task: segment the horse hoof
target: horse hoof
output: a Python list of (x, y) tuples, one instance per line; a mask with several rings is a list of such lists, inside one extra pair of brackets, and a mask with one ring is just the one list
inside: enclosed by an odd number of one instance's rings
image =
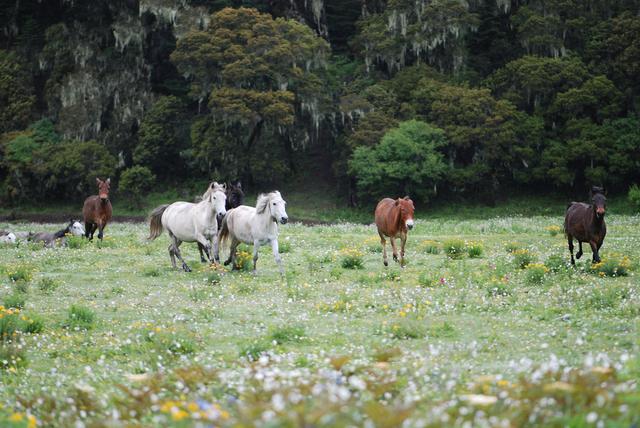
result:
[(230, 263), (230, 261), (228, 260), (223, 263), (224, 266), (228, 266)]
[(383, 261), (384, 266), (388, 266), (388, 262), (387, 261)]
[(576, 255), (576, 259), (580, 259), (581, 258), (583, 254), (582, 252), (578, 252)]
[(184, 265), (183, 266), (183, 270), (186, 272), (191, 272), (191, 270), (186, 264)]

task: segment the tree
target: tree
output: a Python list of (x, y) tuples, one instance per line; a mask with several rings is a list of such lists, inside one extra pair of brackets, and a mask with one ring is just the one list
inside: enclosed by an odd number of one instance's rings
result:
[(505, 100), (495, 100), (488, 89), (468, 88), (444, 83), (427, 78), (421, 81), (416, 89), (413, 102), (418, 114), (426, 120), (443, 129), (449, 143), (445, 149), (450, 167), (449, 180), (453, 191), (462, 191), (483, 192), (490, 196), (495, 194), (499, 186), (518, 177), (522, 177), (533, 159), (534, 148), (541, 140), (542, 127), (540, 122), (517, 110), (513, 104)]
[(123, 171), (120, 177), (118, 188), (119, 192), (126, 198), (133, 207), (140, 208), (142, 201), (149, 191), (153, 188), (156, 178), (149, 168), (140, 165), (136, 165)]
[(0, 51), (0, 134), (12, 130), (20, 129), (27, 125), (32, 112), (34, 108), (35, 100), (34, 91), (28, 75), (19, 61), (19, 57), (14, 53), (2, 50)]
[[(191, 82), (191, 96), (202, 103), (206, 101), (215, 120), (223, 122), (226, 127), (242, 133), (245, 142), (237, 150), (252, 151), (266, 127), (276, 131), (271, 133), (284, 135), (297, 124), (304, 113), (308, 113), (316, 127), (319, 122), (319, 106), (322, 95), (320, 75), (315, 71), (323, 67), (328, 46), (324, 40), (315, 35), (309, 27), (295, 21), (282, 18), (275, 19), (254, 9), (239, 8), (235, 9), (226, 8), (212, 15), (209, 27), (204, 31), (192, 31), (179, 41), (171, 59), (181, 72), (188, 76)], [(247, 174), (251, 170), (247, 164)]]
[(457, 0), (436, 0), (428, 2), (416, 2), (412, 0), (389, 0), (383, 12), (366, 15), (358, 22), (359, 33), (354, 40), (368, 64), (379, 63), (386, 66), (390, 74), (423, 59), (441, 70), (458, 71), (463, 67), (466, 54), (465, 45), (465, 35), (478, 25), (477, 15), (471, 13), (467, 4)]
[(138, 137), (138, 144), (133, 151), (133, 161), (138, 164), (150, 168), (158, 175), (165, 177), (169, 175), (174, 176), (184, 169), (180, 152), (189, 146), (188, 122), (185, 103), (175, 96), (165, 96), (158, 99), (146, 114), (140, 126)]
[(390, 195), (415, 195), (416, 199), (426, 201), (434, 192), (435, 187), (442, 179), (446, 170), (446, 166), (443, 155), (439, 150), (447, 144), (443, 131), (423, 122), (412, 120), (400, 123), (398, 127), (387, 132), (380, 143), (371, 147), (360, 146), (356, 148), (349, 163), (350, 172), (356, 177), (357, 185), (361, 195), (365, 199), (371, 200)]

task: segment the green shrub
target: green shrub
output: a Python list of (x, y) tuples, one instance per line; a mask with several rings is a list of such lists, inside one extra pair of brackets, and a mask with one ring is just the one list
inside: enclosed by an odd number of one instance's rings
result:
[(34, 269), (31, 265), (27, 264), (20, 264), (18, 265), (9, 267), (7, 270), (7, 275), (10, 280), (14, 282), (25, 281), (23, 282), (28, 282), (32, 281)]
[(44, 318), (39, 315), (25, 315), (21, 320), (21, 325), (20, 329), (24, 332), (34, 334), (41, 333), (44, 329), (45, 323)]
[[(428, 124), (417, 120), (412, 120), (400, 123), (398, 127), (388, 130), (377, 145), (356, 147), (349, 162), (349, 170), (357, 180), (357, 188), (363, 198), (375, 198), (400, 192), (409, 193), (416, 196), (421, 200), (427, 200), (433, 193), (433, 188), (444, 176), (448, 168), (439, 149), (447, 144), (446, 138), (443, 131)], [(398, 182), (405, 183), (403, 188), (396, 187)], [(389, 174), (393, 174), (394, 180), (388, 180)]]
[(454, 259), (463, 257), (465, 253), (465, 243), (461, 239), (453, 238), (447, 240), (443, 242), (443, 249), (447, 257)]
[(591, 265), (590, 269), (602, 276), (616, 277), (617, 276), (626, 276), (629, 274), (631, 267), (631, 261), (627, 256), (611, 255), (605, 258), (604, 258), (598, 263)]
[(343, 248), (339, 253), (340, 263), (341, 267), (347, 269), (359, 269), (363, 268), (364, 264), (363, 258), (364, 254), (359, 250), (355, 248)]
[(5, 297), (4, 302), (4, 307), (8, 308), (23, 309), (25, 305), (26, 301), (24, 294), (15, 293)]
[(424, 321), (410, 318), (403, 318), (391, 324), (386, 327), (386, 332), (393, 338), (402, 340), (411, 339), (419, 339), (425, 337), (427, 333), (427, 328)]
[(145, 167), (146, 166), (135, 165), (123, 171), (120, 177), (118, 189), (119, 191), (133, 208), (140, 208), (144, 198), (153, 187), (155, 183), (156, 178), (149, 168)]
[(68, 317), (65, 325), (71, 329), (77, 330), (81, 329), (88, 330), (92, 329), (94, 325), (96, 317), (95, 312), (91, 309), (87, 307), (79, 305), (72, 305), (69, 310)]
[(253, 256), (249, 248), (245, 245), (240, 245), (236, 251), (236, 255), (235, 259), (234, 268), (238, 270), (247, 272), (252, 270), (253, 266)]
[(549, 271), (549, 269), (545, 265), (537, 263), (531, 263), (526, 265), (525, 270), (525, 274), (526, 282), (530, 284), (541, 284), (545, 276)]
[(298, 342), (305, 337), (305, 330), (303, 326), (297, 325), (285, 325), (283, 326), (277, 327), (272, 330), (270, 335), (270, 339), (278, 344), (283, 344), (293, 342)]
[(25, 349), (21, 347), (13, 345), (0, 345), (0, 369), (8, 370), (9, 369), (18, 369), (27, 366), (28, 362)]
[(240, 351), (240, 355), (247, 358), (252, 361), (258, 360), (262, 354), (267, 352), (270, 348), (270, 344), (266, 341), (262, 339), (257, 339), (244, 346)]
[(536, 261), (536, 256), (532, 252), (527, 249), (519, 249), (512, 252), (513, 257), (513, 261), (516, 266), (521, 269), (524, 269), (527, 265), (532, 263)]
[(640, 210), (640, 188), (637, 184), (633, 184), (635, 185), (630, 186), (628, 193), (628, 199), (631, 204), (636, 210)]
[(56, 280), (52, 278), (46, 277), (42, 277), (44, 278), (41, 278), (38, 284), (38, 289), (44, 293), (49, 293), (55, 291), (60, 285), (59, 281)]
[(470, 258), (477, 258), (482, 256), (483, 252), (483, 247), (482, 243), (471, 241), (473, 242), (468, 242), (466, 246), (467, 253)]
[(279, 247), (278, 249), (280, 254), (289, 253), (291, 252), (291, 241), (288, 239), (283, 239), (278, 242)]
[(423, 248), (425, 253), (430, 254), (436, 255), (440, 253), (440, 245), (437, 241), (429, 240), (425, 240), (422, 244), (422, 248)]
[(83, 236), (78, 236), (72, 235), (66, 237), (66, 246), (71, 249), (81, 249), (86, 247), (89, 243), (89, 241)]
[(505, 251), (509, 253), (513, 253), (521, 248), (521, 246), (519, 243), (513, 242), (509, 242), (505, 244)]
[(14, 309), (10, 308), (5, 308), (0, 306), (0, 348), (3, 342), (9, 341), (13, 340), (16, 333), (19, 329), (18, 323), (19, 321), (19, 312)]
[(556, 273), (567, 269), (568, 265), (568, 261), (561, 255), (557, 254), (553, 254), (548, 257), (544, 263), (547, 268), (552, 272)]
[(207, 273), (205, 280), (207, 284), (212, 285), (219, 285), (222, 279), (222, 274), (219, 272), (214, 270)]

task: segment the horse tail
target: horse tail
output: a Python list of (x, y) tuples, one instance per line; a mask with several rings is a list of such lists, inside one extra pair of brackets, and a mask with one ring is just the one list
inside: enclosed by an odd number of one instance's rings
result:
[(218, 238), (220, 245), (223, 245), (228, 238), (229, 236), (229, 230), (228, 223), (227, 221), (229, 216), (227, 214), (223, 219), (220, 228)]
[(169, 205), (170, 204), (165, 204), (157, 207), (152, 211), (149, 217), (150, 229), (150, 234), (147, 240), (151, 241), (155, 239), (162, 234), (163, 228), (161, 219), (164, 212)]

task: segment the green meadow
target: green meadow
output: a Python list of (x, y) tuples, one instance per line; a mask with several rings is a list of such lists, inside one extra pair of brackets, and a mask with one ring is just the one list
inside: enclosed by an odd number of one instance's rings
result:
[[(294, 426), (629, 426), (640, 422), (640, 342), (640, 282), (636, 273), (640, 256), (639, 216), (610, 214), (607, 218), (609, 232), (601, 252), (603, 263), (592, 266), (589, 248), (575, 269), (567, 266), (569, 258), (559, 216), (543, 215), (470, 218), (453, 214), (419, 219), (408, 240), (404, 270), (395, 262), (385, 269), (375, 226), (349, 223), (309, 226), (296, 223), (281, 226), (280, 246), (287, 275), (280, 277), (269, 247), (261, 248), (257, 274), (201, 264), (195, 244), (182, 244), (182, 252), (193, 273), (170, 269), (167, 235), (146, 243), (147, 224), (110, 223), (103, 243), (70, 237), (66, 247), (46, 249), (29, 243), (0, 246), (0, 426), (9, 426)], [(4, 224), (0, 228), (23, 231), (55, 230), (58, 225)]]

